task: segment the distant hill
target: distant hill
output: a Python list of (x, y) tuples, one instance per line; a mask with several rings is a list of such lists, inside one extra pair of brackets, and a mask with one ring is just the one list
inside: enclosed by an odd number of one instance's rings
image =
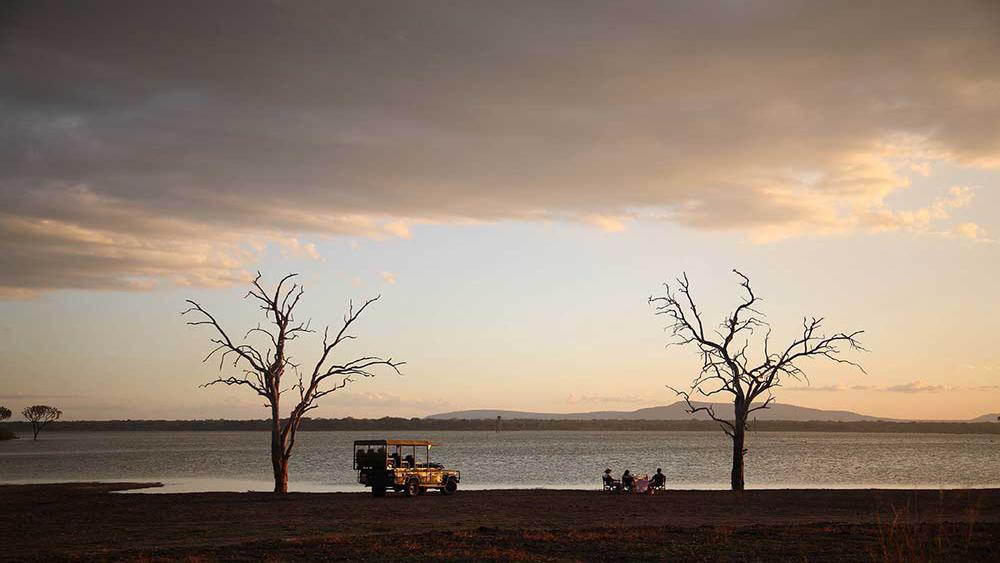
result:
[[(505, 419), (564, 420), (707, 420), (708, 416), (704, 413), (688, 414), (686, 403), (679, 401), (669, 405), (645, 408), (632, 411), (600, 411), (569, 413), (545, 413), (488, 409), (459, 411), (430, 415), (427, 419), (495, 419), (498, 415)], [(785, 404), (773, 403), (770, 408), (753, 412), (751, 416), (759, 420), (810, 421), (827, 421), (850, 422), (884, 420), (889, 421), (893, 419), (869, 416), (847, 411), (826, 410), (809, 408)], [(733, 410), (732, 404), (713, 403), (716, 415), (731, 417)], [(710, 404), (695, 402), (697, 406)]]
[(998, 419), (1000, 419), (1000, 413), (989, 413), (973, 419), (969, 422), (998, 422)]

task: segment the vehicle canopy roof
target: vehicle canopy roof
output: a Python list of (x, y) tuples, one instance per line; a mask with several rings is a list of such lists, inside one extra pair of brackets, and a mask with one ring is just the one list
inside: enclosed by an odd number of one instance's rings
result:
[(424, 440), (408, 440), (386, 439), (380, 440), (356, 440), (354, 443), (355, 446), (386, 446), (390, 445), (405, 446), (437, 446), (439, 444)]

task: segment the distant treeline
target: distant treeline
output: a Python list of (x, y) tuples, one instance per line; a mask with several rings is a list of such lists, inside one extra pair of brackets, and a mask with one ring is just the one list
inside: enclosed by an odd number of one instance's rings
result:
[[(827, 421), (756, 421), (750, 427), (755, 431), (784, 432), (823, 432), (1000, 434), (1000, 423), (986, 422), (904, 422), (870, 421), (843, 422)], [(264, 431), (270, 428), (269, 420), (112, 420), (108, 421), (57, 421), (50, 424), (46, 431)], [(408, 431), (452, 430), (467, 431), (495, 431), (497, 423), (495, 419), (434, 419), (385, 417), (377, 419), (327, 418), (304, 419), (301, 430), (308, 431), (339, 430)], [(689, 420), (564, 420), (506, 419), (501, 422), (502, 431), (557, 430), (647, 431), (719, 431), (718, 425), (711, 421)], [(26, 422), (6, 422), (5, 427), (16, 432), (30, 432), (30, 424)]]

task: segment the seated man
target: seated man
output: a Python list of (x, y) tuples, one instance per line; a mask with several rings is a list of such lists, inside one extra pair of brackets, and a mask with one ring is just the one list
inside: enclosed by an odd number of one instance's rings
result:
[(665, 476), (662, 472), (662, 468), (657, 468), (656, 473), (652, 476), (650, 486), (651, 490), (659, 489), (663, 489), (665, 486), (666, 480)]
[(604, 490), (607, 491), (620, 492), (621, 488), (621, 483), (617, 480), (612, 477), (610, 469), (605, 469), (603, 476), (603, 482)]
[(622, 489), (626, 492), (632, 492), (635, 487), (635, 477), (631, 474), (629, 470), (625, 470), (622, 476), (621, 481), (621, 485)]

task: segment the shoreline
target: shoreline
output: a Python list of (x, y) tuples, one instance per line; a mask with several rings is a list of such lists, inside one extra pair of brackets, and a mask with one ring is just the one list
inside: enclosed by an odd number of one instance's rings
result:
[(425, 560), (627, 560), (668, 558), (681, 561), (726, 560), (775, 560), (846, 561), (869, 560), (892, 538), (892, 549), (932, 549), (936, 561), (990, 561), (1000, 557), (1000, 489), (908, 490), (874, 489), (756, 489), (744, 491), (669, 490), (653, 495), (614, 495), (595, 490), (509, 489), (481, 491), (461, 490), (450, 497), (433, 493), (411, 498), (399, 494), (377, 499), (366, 493), (291, 493), (282, 496), (261, 492), (117, 494), (113, 491), (147, 489), (157, 483), (114, 483), (0, 485), (0, 528), (6, 533), (5, 554), (13, 560), (38, 561), (51, 559), (175, 561), (193, 559), (208, 561), (235, 560), (393, 560), (414, 555)]
[[(196, 477), (188, 478), (175, 478), (152, 476), (148, 478), (116, 478), (45, 480), (22, 480), (0, 481), (0, 487), (61, 486), (89, 485), (102, 487), (122, 484), (128, 487), (121, 489), (110, 489), (109, 492), (133, 494), (173, 494), (182, 495), (223, 493), (227, 494), (260, 493), (271, 493), (273, 484), (264, 478), (258, 480)], [(888, 484), (862, 484), (836, 485), (792, 485), (788, 484), (747, 486), (746, 491), (777, 492), (783, 491), (792, 492), (822, 491), (826, 492), (875, 491), (893, 492), (964, 491), (1000, 491), (1000, 483), (977, 485), (962, 484), (948, 485), (925, 483), (903, 486)], [(460, 489), (465, 492), (506, 492), (519, 493), (535, 491), (588, 492), (601, 491), (600, 483), (574, 483), (562, 486), (540, 484), (536, 485), (515, 486), (510, 484), (486, 484), (480, 485), (463, 483)], [(368, 489), (356, 483), (344, 485), (291, 480), (288, 492), (298, 494), (369, 494)], [(667, 493), (731, 492), (728, 483), (711, 484), (707, 483), (675, 483), (672, 487), (668, 482)]]

